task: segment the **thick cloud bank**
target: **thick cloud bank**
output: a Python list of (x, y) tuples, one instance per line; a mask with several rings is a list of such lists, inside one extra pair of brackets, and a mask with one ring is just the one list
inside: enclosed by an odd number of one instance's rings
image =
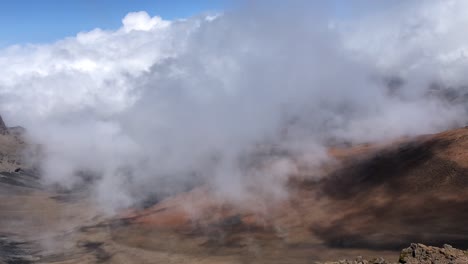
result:
[[(287, 175), (295, 171), (294, 159), (313, 166), (326, 159), (325, 148), (332, 142), (365, 142), (433, 132), (465, 124), (467, 115), (465, 105), (468, 38), (463, 32), (468, 28), (468, 5), (465, 0), (453, 1), (421, 1), (393, 6), (359, 19), (340, 19), (327, 14), (327, 7), (304, 5), (291, 7), (251, 6), (215, 16), (202, 16), (172, 21), (150, 16), (146, 12), (129, 13), (122, 21), (122, 27), (116, 31), (92, 30), (51, 44), (12, 46), (0, 51), (0, 110), (5, 117), (27, 127), (31, 139), (43, 146), (44, 157), (41, 165), (46, 181), (70, 187), (79, 182), (83, 171), (97, 175), (96, 194), (100, 201), (115, 207), (127, 206), (152, 194), (163, 194), (188, 187), (195, 181), (205, 181), (224, 198), (239, 201), (253, 194), (252, 188), (273, 197), (284, 197), (282, 186)], [(272, 148), (289, 156), (276, 155), (266, 160), (267, 165), (253, 168), (249, 164), (263, 152), (272, 152)]]

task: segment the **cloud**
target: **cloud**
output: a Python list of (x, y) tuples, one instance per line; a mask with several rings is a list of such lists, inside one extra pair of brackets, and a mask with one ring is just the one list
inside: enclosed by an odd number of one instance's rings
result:
[(124, 31), (127, 32), (134, 30), (147, 31), (151, 30), (155, 28), (162, 28), (170, 26), (170, 22), (162, 20), (160, 16), (151, 17), (144, 11), (139, 12), (132, 12), (126, 15), (122, 21)]
[(346, 44), (353, 49), (375, 61), (377, 66), (383, 71), (390, 71), (408, 77), (409, 81), (414, 80), (429, 82), (436, 80), (453, 85), (458, 85), (466, 83), (466, 78), (460, 73), (465, 70), (467, 57), (468, 45), (467, 38), (461, 33), (468, 24), (466, 13), (468, 2), (456, 0), (448, 1), (434, 1), (408, 2), (397, 6), (388, 11), (382, 10), (375, 15), (366, 17), (352, 22), (348, 25), (346, 34)]
[[(88, 171), (100, 177), (96, 185), (96, 198), (111, 208), (125, 207), (154, 193), (162, 195), (185, 189), (198, 182), (205, 182), (223, 198), (238, 202), (257, 193), (259, 185), (267, 197), (280, 198), (285, 197), (283, 186), (288, 174), (296, 172), (297, 160), (315, 166), (326, 160), (326, 148), (330, 141), (367, 142), (434, 132), (462, 124), (467, 120), (463, 103), (446, 97), (447, 92), (463, 93), (465, 62), (457, 56), (464, 49), (462, 1), (447, 1), (447, 5), (436, 2), (400, 6), (382, 15), (342, 21), (334, 16), (319, 14), (328, 11), (326, 7), (308, 4), (291, 7), (244, 7), (216, 16), (202, 16), (172, 21), (166, 21), (143, 12), (131, 13), (124, 18), (122, 27), (114, 31), (93, 30), (47, 45), (13, 46), (0, 51), (0, 89), (1, 110), (7, 120), (14, 120), (28, 127), (30, 139), (44, 146), (43, 172), (45, 181), (70, 186), (80, 182), (79, 171)], [(395, 16), (405, 18), (417, 12), (411, 21), (402, 19), (395, 23)], [(266, 155), (274, 151), (287, 154)]]

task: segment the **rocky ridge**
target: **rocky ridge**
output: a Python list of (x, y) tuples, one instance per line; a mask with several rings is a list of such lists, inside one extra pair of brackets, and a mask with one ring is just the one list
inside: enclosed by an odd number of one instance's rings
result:
[(366, 259), (360, 256), (353, 260), (344, 260), (325, 262), (316, 262), (316, 264), (391, 264), (395, 263), (404, 264), (461, 264), (468, 263), (468, 251), (454, 248), (446, 243), (442, 248), (413, 243), (409, 247), (402, 250), (398, 262), (388, 261), (385, 259), (380, 257), (378, 258)]

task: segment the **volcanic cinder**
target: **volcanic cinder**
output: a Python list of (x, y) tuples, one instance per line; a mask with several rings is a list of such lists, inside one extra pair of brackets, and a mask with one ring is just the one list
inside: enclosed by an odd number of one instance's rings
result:
[[(441, 133), (387, 143), (337, 147), (330, 148), (329, 152), (337, 161), (312, 169), (298, 165), (296, 173), (289, 176), (287, 186), (289, 197), (273, 202), (259, 192), (257, 197), (246, 204), (223, 200), (207, 186), (202, 184), (185, 191), (146, 203), (144, 207), (125, 209), (116, 216), (104, 215), (88, 194), (90, 185), (66, 191), (41, 184), (38, 172), (18, 162), (16, 171), (2, 169), (0, 181), (1, 192), (4, 198), (0, 208), (2, 241), (1, 259), (8, 263), (15, 261), (26, 263), (120, 263), (125, 261), (135, 263), (247, 263), (308, 263), (312, 260), (336, 260), (344, 258), (353, 259), (359, 255), (368, 258), (384, 256), (389, 261), (398, 261), (400, 249), (415, 241), (435, 245), (447, 243), (464, 248), (468, 246), (468, 234), (465, 223), (467, 209), (468, 159), (465, 149), (468, 145), (468, 129), (462, 128)], [(14, 142), (15, 149), (4, 143), (0, 145), (2, 154), (10, 158), (26, 146), (14, 134), (0, 135), (2, 142)], [(309, 176), (319, 174), (319, 178)]]

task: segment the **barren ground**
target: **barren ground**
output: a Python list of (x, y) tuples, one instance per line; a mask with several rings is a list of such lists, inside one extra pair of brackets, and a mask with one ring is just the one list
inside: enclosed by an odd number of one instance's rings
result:
[[(434, 135), (421, 136), (415, 139), (403, 139), (391, 144), (363, 145), (344, 148), (330, 148), (330, 155), (340, 161), (319, 172), (305, 169), (292, 176), (288, 184), (289, 198), (272, 203), (267, 197), (260, 196), (240, 204), (229, 203), (222, 200), (206, 186), (199, 186), (189, 191), (165, 199), (145, 209), (129, 209), (112, 218), (96, 208), (84, 190), (61, 193), (41, 185), (37, 173), (27, 168), (14, 172), (21, 164), (20, 153), (25, 144), (12, 135), (0, 135), (0, 197), (0, 261), (7, 263), (310, 263), (316, 260), (334, 260), (359, 256), (383, 256), (390, 260), (397, 261), (400, 249), (416, 242), (439, 246), (445, 243), (464, 249), (468, 248), (468, 158), (468, 129), (463, 128)], [(317, 173), (322, 177), (317, 181)]]

